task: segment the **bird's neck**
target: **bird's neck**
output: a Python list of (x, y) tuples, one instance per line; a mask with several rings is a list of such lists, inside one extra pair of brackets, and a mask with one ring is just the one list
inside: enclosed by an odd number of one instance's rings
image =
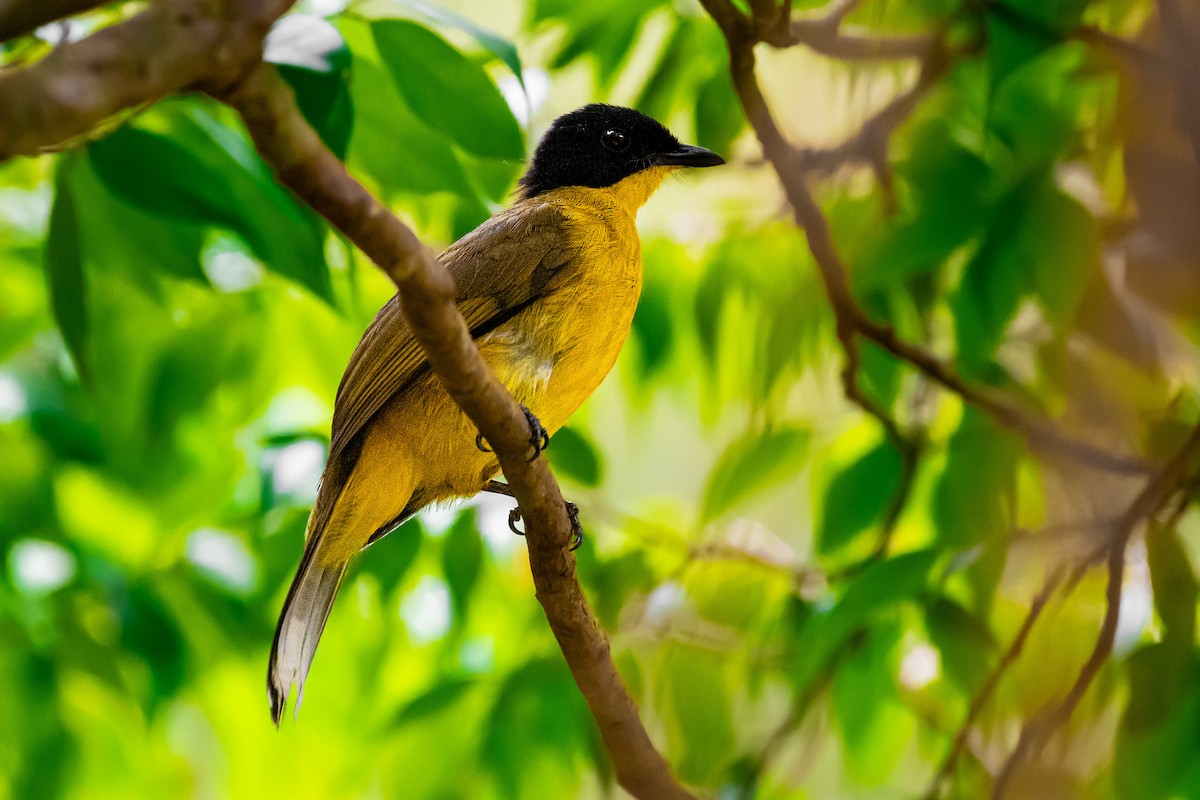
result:
[(614, 204), (622, 208), (632, 216), (640, 209), (668, 175), (675, 171), (678, 167), (670, 166), (651, 166), (623, 179), (612, 186), (602, 188), (597, 191), (608, 196)]

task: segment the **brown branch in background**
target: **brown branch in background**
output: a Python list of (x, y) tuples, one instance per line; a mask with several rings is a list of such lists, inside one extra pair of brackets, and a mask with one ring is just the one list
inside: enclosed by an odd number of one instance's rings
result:
[(857, 163), (867, 163), (879, 170), (879, 164), (887, 161), (887, 148), (891, 137), (896, 128), (910, 117), (916, 106), (943, 77), (952, 63), (948, 52), (934, 41), (926, 47), (919, 76), (913, 87), (897, 96), (862, 124), (856, 133), (836, 146), (830, 148), (804, 151), (802, 155), (806, 170), (819, 175), (829, 173), (839, 168)]
[[(718, 24), (728, 43), (732, 81), (744, 112), (781, 183), (797, 224), (804, 232), (835, 315), (837, 337), (845, 349), (848, 362), (853, 363), (857, 357), (851, 342), (861, 335), (953, 393), (1024, 436), (1033, 448), (1069, 457), (1097, 469), (1134, 474), (1147, 473), (1147, 465), (1139, 458), (1111, 453), (1072, 438), (1044, 420), (1035, 418), (987, 391), (968, 385), (952, 368), (921, 347), (898, 338), (890, 327), (870, 320), (854, 299), (849, 286), (846, 267), (837, 251), (827, 221), (806, 181), (810, 163), (803, 152), (787, 141), (776, 124), (757, 81), (754, 49), (759, 28), (728, 0), (701, 0), (702, 5)], [(890, 104), (875, 124), (879, 127), (848, 150), (832, 149), (843, 153), (856, 152), (884, 132), (889, 135), (917, 103), (918, 98), (948, 69), (948, 54), (944, 47), (934, 47), (922, 73), (927, 84), (918, 81), (920, 92), (910, 92)], [(833, 14), (844, 14), (849, 3), (844, 3)]]
[(234, 81), (261, 58), (262, 42), (271, 24), (291, 6), (292, 0), (162, 0), (128, 20), (103, 29), (78, 42), (60, 45), (42, 60), (27, 67), (0, 72), (0, 162), (15, 155), (34, 155), (44, 149), (85, 133), (111, 115), (197, 84), (224, 85)]
[(1037, 714), (1023, 727), (1016, 746), (997, 775), (991, 795), (992, 800), (1003, 800), (1016, 769), (1027, 756), (1043, 747), (1053, 734), (1067, 722), (1108, 659), (1112, 651), (1119, 617), (1127, 546), (1137, 527), (1154, 515), (1176, 492), (1196, 479), (1197, 460), (1200, 456), (1200, 426), (1197, 426), (1175, 456), (1148, 482), (1113, 528), (1107, 543), (1107, 559), (1108, 573), (1105, 614), (1097, 640), (1090, 655), (1067, 694), (1061, 701)]
[(925, 794), (926, 800), (935, 800), (945, 782), (950, 779), (966, 746), (969, 735), (976, 721), (998, 686), (1001, 679), (1018, 659), (1033, 627), (1048, 601), (1062, 581), (1062, 572), (1056, 572), (1049, 577), (1033, 600), (1015, 636), (972, 700), (966, 716), (957, 731), (952, 745)]
[(304, 120), (287, 85), (265, 64), (221, 97), (242, 115), (256, 146), (284, 184), (336, 226), (390, 277), (398, 290), (404, 315), (443, 385), (493, 447), (525, 519), (530, 563), (537, 595), (569, 667), (594, 716), (620, 784), (635, 797), (685, 800), (694, 797), (675, 781), (664, 758), (656, 751), (612, 662), (609, 642), (588, 606), (575, 573), (575, 558), (567, 546), (572, 532), (560, 490), (543, 458), (528, 462), (528, 423), (519, 406), (485, 365), (456, 306), (453, 279), (412, 231), (360, 185), (322, 143)]
[(0, 0), (0, 41), (5, 41), (31, 33), (42, 26), (63, 18), (89, 10), (103, 4), (104, 0)]

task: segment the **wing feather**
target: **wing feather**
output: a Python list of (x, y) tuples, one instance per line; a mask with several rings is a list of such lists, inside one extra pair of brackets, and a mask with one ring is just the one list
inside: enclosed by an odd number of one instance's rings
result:
[[(491, 329), (508, 315), (519, 310), (551, 287), (556, 275), (570, 272), (575, 254), (564, 231), (567, 221), (560, 209), (548, 203), (522, 201), (488, 221), (447, 249), (440, 258), (455, 278), (458, 306), (473, 334)], [(397, 296), (392, 297), (377, 314), (352, 355), (336, 394), (329, 462), (338, 460), (365, 425), (391, 398), (428, 365), (424, 355), (403, 318)]]

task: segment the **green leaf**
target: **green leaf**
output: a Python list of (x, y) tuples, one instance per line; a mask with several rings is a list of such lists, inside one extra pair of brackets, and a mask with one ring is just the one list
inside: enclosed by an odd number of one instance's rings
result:
[(468, 510), (460, 513), (444, 540), (442, 552), (442, 566), (454, 607), (456, 625), (460, 626), (465, 622), (472, 594), (481, 572), (483, 551), (481, 538), (476, 528), (474, 514)]
[(411, 108), (429, 127), (447, 137), (460, 147), (481, 157), (519, 159), (524, 157), (524, 143), (519, 125), (501, 94), (483, 69), (469, 60), (437, 34), (418, 24), (406, 20), (386, 19), (370, 23), (377, 50), (394, 83)]
[(719, 153), (727, 154), (731, 151), (733, 142), (745, 127), (745, 119), (728, 71), (722, 66), (700, 84), (695, 107), (695, 126), (698, 144)]
[(1192, 661), (1196, 625), (1197, 605), (1200, 589), (1187, 552), (1180, 539), (1178, 531), (1152, 523), (1146, 537), (1147, 553), (1155, 607), (1165, 629), (1162, 645), (1174, 654), (1176, 671)]
[(940, 115), (915, 126), (902, 140), (906, 153), (896, 164), (896, 176), (910, 194), (899, 215), (877, 234), (873, 234), (852, 274), (853, 287), (860, 296), (882, 288), (904, 285), (913, 278), (935, 271), (959, 248), (970, 242), (986, 221), (993, 174), (987, 162), (961, 142), (953, 121)]
[(1011, 527), (1011, 498), (1015, 490), (1016, 466), (1023, 448), (1013, 433), (1003, 428), (981, 412), (968, 408), (959, 427), (949, 442), (945, 467), (934, 497), (933, 508), (937, 539), (944, 547), (963, 548), (1006, 535)]
[(812, 681), (857, 630), (870, 624), (877, 615), (892, 609), (899, 603), (914, 599), (927, 589), (930, 575), (940, 556), (938, 549), (927, 549), (903, 554), (870, 565), (852, 579), (841, 598), (829, 609), (810, 618), (802, 627), (796, 646), (797, 657), (790, 670), (796, 692), (806, 691)]
[(505, 64), (524, 89), (524, 78), (519, 53), (515, 44), (496, 33), (481, 27), (469, 20), (445, 8), (416, 0), (391, 0), (398, 5), (413, 9), (431, 21), (459, 30), (467, 34), (481, 46)]
[(54, 200), (50, 214), (45, 253), (46, 268), (54, 317), (80, 374), (86, 379), (90, 370), (90, 362), (87, 356), (86, 343), (88, 332), (87, 284), (83, 266), (78, 216), (72, 194), (62, 171), (68, 160), (64, 158), (56, 184)]
[(823, 515), (817, 537), (817, 549), (820, 554), (828, 555), (850, 544), (854, 537), (881, 521), (899, 486), (901, 475), (901, 457), (887, 441), (881, 442), (835, 477), (830, 483), (823, 506)]
[(424, 532), (418, 518), (413, 518), (397, 529), (392, 531), (371, 545), (367, 554), (354, 562), (362, 573), (374, 576), (386, 593), (394, 591), (399, 588), (404, 578), (415, 562), (424, 539)]
[(284, 17), (272, 30), (267, 40), (265, 58), (275, 65), (280, 74), (294, 90), (301, 112), (323, 141), (338, 158), (344, 160), (353, 124), (354, 113), (349, 88), (349, 79), (352, 58), (349, 48), (336, 28), (325, 20), (308, 15), (297, 14)]
[(675, 340), (670, 305), (672, 296), (669, 282), (652, 276), (645, 283), (633, 319), (631, 334), (638, 346), (640, 374), (643, 380), (648, 379), (664, 367), (669, 361)]
[(381, 67), (364, 56), (358, 47), (366, 45), (353, 38), (354, 25), (347, 21), (342, 27), (355, 50), (356, 60), (351, 86), (356, 110), (355, 130), (349, 146), (349, 159), (352, 170), (365, 172), (379, 184), (385, 197), (401, 190), (425, 194), (450, 191), (461, 197), (475, 199), (475, 208), (480, 206), (471, 182), (451, 144), (446, 138), (430, 130), (409, 108)]
[(212, 286), (200, 263), (206, 228), (203, 220), (169, 218), (128, 203), (107, 189), (87, 159), (71, 159), (64, 167), (76, 203), (89, 211), (78, 221), (88, 268), (101, 282), (119, 274), (129, 275), (152, 297), (163, 298), (164, 277), (178, 278), (207, 287)]
[(563, 427), (552, 436), (552, 446), (547, 451), (550, 462), (555, 471), (563, 474), (583, 486), (594, 487), (600, 484), (602, 471), (600, 456), (592, 442), (577, 430), (569, 427)]
[(867, 787), (884, 786), (915, 732), (914, 718), (901, 704), (895, 694), (896, 666), (893, 654), (903, 633), (901, 625), (890, 623), (869, 628), (845, 661), (840, 663), (833, 682), (832, 699), (843, 743), (848, 773), (858, 783)]
[(702, 508), (702, 519), (707, 522), (715, 519), (759, 492), (784, 481), (796, 477), (803, 465), (810, 436), (808, 430), (796, 428), (782, 428), (759, 433), (751, 433), (731, 443), (719, 457), (709, 477)]
[(711, 784), (719, 781), (734, 756), (736, 739), (733, 727), (730, 670), (730, 660), (718, 652), (678, 643), (671, 646), (663, 666), (663, 679), (668, 697), (672, 726), (671, 746), (680, 755), (672, 759), (682, 780), (697, 784)]
[(997, 649), (996, 641), (985, 624), (955, 601), (946, 597), (940, 597), (925, 608), (925, 624), (931, 640), (940, 653), (942, 669), (946, 676), (957, 685), (965, 695), (974, 696), (989, 672), (992, 659)]
[(324, 255), (324, 229), (314, 213), (297, 205), (293, 198), (274, 179), (246, 141), (209, 116), (206, 108), (190, 101), (161, 105), (138, 120), (138, 126), (125, 126), (88, 147), (90, 163), (107, 188), (127, 202), (155, 215), (224, 227), (239, 233), (268, 268), (301, 284), (326, 301), (332, 301), (330, 278)]
[(1200, 741), (1200, 694), (1195, 688), (1200, 682), (1200, 670), (1192, 657), (1182, 672), (1177, 668), (1175, 656), (1164, 643), (1146, 645), (1127, 660), (1131, 694), (1116, 737), (1113, 770), (1117, 796), (1123, 800), (1162, 800), (1179, 797), (1195, 797), (1193, 784), (1190, 792), (1184, 793), (1189, 767), (1194, 766), (1196, 749)]
[(500, 790), (497, 796), (507, 798), (544, 797), (545, 786), (541, 781), (542, 771), (529, 769), (528, 765), (542, 758), (551, 758), (556, 763), (572, 763), (585, 749), (593, 723), (584, 700), (560, 654), (556, 651), (553, 656), (533, 656), (504, 679), (486, 724), (482, 745), (481, 759), (495, 776)]
[(455, 706), (471, 690), (479, 685), (479, 681), (472, 678), (451, 678), (436, 685), (424, 693), (416, 697), (403, 707), (393, 720), (393, 728), (422, 722), (433, 716), (440, 714)]

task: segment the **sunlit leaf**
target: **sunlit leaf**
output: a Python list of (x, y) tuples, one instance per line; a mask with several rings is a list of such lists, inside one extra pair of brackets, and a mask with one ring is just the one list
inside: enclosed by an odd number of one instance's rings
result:
[(702, 519), (713, 520), (759, 492), (795, 476), (805, 456), (809, 439), (808, 431), (796, 428), (781, 428), (755, 434), (749, 434), (731, 443), (716, 462), (709, 477), (702, 509)]
[(901, 459), (895, 448), (886, 442), (882, 442), (857, 459), (831, 481), (823, 506), (824, 512), (818, 534), (818, 552), (827, 555), (849, 544), (857, 534), (881, 521), (898, 488), (901, 475)]
[(523, 137), (515, 118), (496, 86), (482, 69), (467, 59), (441, 37), (421, 25), (406, 20), (386, 19), (373, 22), (371, 28), (377, 49), (393, 81), (409, 105), (428, 126), (444, 135), (460, 147), (482, 157), (520, 159), (524, 154)]

